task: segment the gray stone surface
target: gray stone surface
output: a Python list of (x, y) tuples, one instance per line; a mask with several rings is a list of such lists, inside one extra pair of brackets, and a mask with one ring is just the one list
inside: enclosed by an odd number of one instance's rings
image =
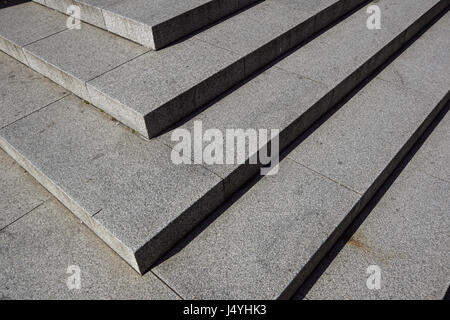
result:
[[(79, 7), (81, 15), (80, 20), (91, 24), (106, 30), (106, 27), (103, 15), (102, 9), (105, 5), (120, 2), (120, 0), (102, 0), (88, 1), (66, 0), (45, 0), (41, 4), (53, 9), (57, 10), (67, 15), (67, 10), (69, 6), (74, 5)], [(96, 5), (92, 5), (93, 2)], [(36, 2), (36, 0), (32, 0)]]
[(168, 0), (134, 0), (125, 2), (123, 1), (110, 6), (103, 13), (107, 29), (112, 32), (116, 33), (153, 49), (158, 49), (202, 27), (214, 22), (222, 17), (239, 9), (240, 2), (236, 0), (190, 0), (186, 1)]
[(195, 36), (197, 38), (219, 47), (226, 48), (243, 56), (252, 52), (278, 37), (283, 33), (289, 31), (303, 21), (318, 13), (322, 8), (316, 7), (313, 13), (308, 13), (303, 10), (303, 5), (305, 1), (283, 0), (276, 1), (272, 0), (262, 2), (251, 9), (246, 11), (227, 20), (214, 27), (207, 30)]
[[(253, 37), (237, 37), (234, 43), (247, 49), (235, 53), (214, 44), (221, 39), (228, 40), (230, 29), (221, 27), (221, 23), (205, 31), (209, 34), (208, 39), (194, 38), (158, 52), (149, 52), (94, 79), (88, 83), (88, 93), (77, 77), (73, 76), (74, 71), (72, 59), (53, 67), (53, 60), (65, 57), (77, 60), (85, 59), (86, 68), (96, 65), (96, 61), (104, 56), (95, 54), (96, 46), (103, 45), (105, 40), (99, 36), (103, 32), (84, 31), (90, 35), (83, 35), (83, 32), (66, 31), (54, 38), (50, 37), (27, 48), (28, 54), (41, 45), (45, 49), (49, 43), (54, 50), (33, 55), (29, 54), (28, 59), (34, 60), (30, 64), (86, 100), (90, 99), (93, 104), (109, 113), (123, 123), (147, 137), (152, 137), (241, 81), (246, 76), (263, 66), (303, 40), (315, 31), (315, 17), (319, 15), (329, 23), (337, 18), (337, 13), (341, 14), (353, 8), (358, 1), (343, 2), (340, 10), (334, 9), (340, 6), (342, 1), (334, 0), (325, 0), (306, 6), (307, 13), (299, 15), (300, 5), (291, 0), (275, 1), (270, 0), (259, 4), (227, 20), (227, 26), (231, 25), (235, 28), (241, 28)], [(86, 38), (86, 43), (77, 47), (80, 39), (73, 39), (74, 46), (63, 46), (67, 52), (63, 54), (53, 53), (60, 51), (61, 40), (67, 43), (66, 35), (70, 32), (76, 38)], [(253, 13), (256, 17), (251, 24), (241, 17)], [(257, 42), (253, 44), (248, 40), (262, 36)], [(50, 64), (45, 62), (48, 56), (52, 58)], [(111, 53), (108, 49), (106, 56), (109, 60)], [(42, 60), (33, 58), (42, 55)], [(268, 25), (277, 27), (266, 29)], [(83, 25), (82, 30), (89, 29)], [(84, 56), (87, 51), (91, 55)]]
[[(303, 291), (307, 299), (442, 299), (450, 283), (450, 254), (448, 250), (450, 245), (448, 213), (450, 209), (450, 181), (444, 180), (450, 157), (449, 152), (450, 138), (449, 133), (450, 113), (444, 118), (373, 209), (366, 213), (367, 217), (347, 242), (341, 239), (337, 248), (332, 251), (336, 256), (332, 261), (327, 257), (328, 266), (309, 291)], [(381, 290), (369, 290), (366, 285), (367, 277), (366, 270), (369, 265), (378, 265), (381, 269)], [(343, 247), (339, 252), (338, 247)]]
[(84, 83), (142, 54), (148, 50), (136, 44), (84, 23), (83, 23), (80, 30), (75, 29), (71, 30), (67, 30), (33, 43), (24, 47), (24, 52), (29, 63), (32, 68), (86, 100), (90, 100)]
[[(242, 55), (246, 55), (265, 45), (282, 34), (291, 30), (295, 27), (299, 26), (299, 22), (303, 22), (317, 15), (323, 11), (326, 16), (329, 24), (334, 17), (330, 9), (333, 5), (339, 4), (341, 8), (346, 7), (345, 11), (349, 9), (356, 1), (348, 1), (344, 5), (343, 1), (329, 0), (314, 1), (294, 0), (266, 0), (252, 8), (215, 26), (195, 36), (195, 38), (205, 41), (220, 47), (229, 49)], [(279, 50), (284, 43), (285, 47), (296, 44), (290, 42), (295, 40), (295, 38), (285, 37), (282, 42), (276, 44)], [(307, 34), (312, 32), (314, 28), (314, 21), (310, 21), (313, 22), (302, 26), (303, 34)], [(345, 12), (339, 12), (341, 15)]]
[[(202, 121), (203, 130), (214, 128), (221, 129), (224, 133), (226, 128), (256, 129), (277, 129), (281, 130), (280, 145), (282, 149), (315, 121), (322, 114), (339, 101), (339, 96), (333, 96), (333, 89), (344, 84), (346, 92), (351, 90), (370, 74), (370, 69), (380, 65), (384, 60), (378, 59), (375, 64), (372, 59), (385, 50), (392, 52), (397, 48), (397, 42), (393, 41), (397, 34), (406, 32), (412, 23), (412, 19), (403, 19), (401, 24), (392, 13), (383, 18), (385, 25), (396, 25), (396, 28), (386, 29), (382, 37), (358, 58), (361, 64), (352, 64), (356, 57), (352, 54), (347, 54), (340, 57), (342, 65), (348, 66), (345, 70), (347, 76), (357, 72), (359, 79), (344, 80), (345, 76), (341, 77), (340, 82), (325, 85), (298, 74), (285, 71), (286, 66), (301, 67), (309, 65), (296, 60), (297, 56), (316, 61), (326, 61), (334, 52), (328, 49), (317, 52), (313, 58), (307, 57), (302, 53), (305, 48), (308, 54), (311, 47), (315, 48), (324, 43), (322, 38), (339, 38), (341, 42), (354, 43), (354, 34), (359, 34), (361, 18), (366, 16), (366, 6), (349, 18), (359, 23), (348, 24), (345, 20), (347, 28), (341, 28), (339, 24), (297, 51), (293, 55), (278, 63), (274, 67), (252, 79), (238, 89), (214, 104), (180, 127), (192, 132), (194, 121)], [(236, 180), (237, 165), (212, 165), (207, 167), (223, 178), (241, 183), (240, 178), (244, 179), (255, 172), (250, 168), (240, 168), (239, 179)], [(335, 68), (323, 69), (323, 65), (319, 63), (309, 67), (312, 73), (321, 75), (321, 79), (329, 79), (335, 76)], [(172, 147), (177, 143), (171, 140), (172, 130), (158, 138), (168, 145)], [(371, 66), (358, 73), (358, 67)], [(363, 45), (372, 38), (360, 39)], [(235, 190), (235, 184), (231, 183), (230, 189)], [(339, 28), (339, 36), (335, 30)], [(420, 6), (419, 9), (428, 10)], [(417, 15), (417, 8), (413, 12)], [(400, 5), (393, 1), (394, 5)]]
[(50, 194), (44, 189), (11, 158), (7, 155), (4, 151), (0, 150), (0, 165), (1, 169), (0, 180), (0, 188), (1, 192), (0, 197), (0, 230), (12, 223), (33, 209), (39, 206), (45, 201), (50, 198)]
[[(43, 204), (0, 232), (0, 250), (2, 254), (0, 261), (0, 299), (161, 299), (178, 299), (177, 295), (171, 290), (151, 272), (141, 277), (135, 272), (109, 248), (58, 202), (53, 198)], [(80, 289), (69, 290), (66, 283), (72, 273), (67, 273), (68, 266), (79, 266), (81, 273)]]
[(0, 51), (0, 72), (2, 79), (0, 83), (0, 107), (1, 111), (0, 128), (4, 127), (9, 124), (63, 97), (69, 93), (66, 90), (53, 83), (39, 74), (13, 59)]
[[(222, 201), (221, 178), (200, 167), (179, 167), (174, 169), (170, 164), (170, 150), (157, 141), (148, 142), (140, 139), (121, 126), (116, 126), (92, 109), (82, 104), (79, 99), (69, 97), (30, 116), (1, 131), (3, 139), (2, 146), (10, 152), (67, 206), (81, 218), (116, 251), (137, 269), (141, 271), (192, 227), (217, 204)], [(442, 97), (435, 93), (426, 98), (400, 86), (393, 86), (386, 81), (376, 80), (377, 86), (389, 86), (388, 94), (392, 95), (395, 103), (427, 100), (431, 105)], [(286, 95), (283, 101), (288, 104), (297, 99), (302, 101), (294, 92), (297, 76), (285, 77), (287, 88), (292, 88), (291, 95)], [(301, 87), (314, 89), (313, 82), (307, 79), (300, 79)], [(410, 134), (409, 127), (402, 124), (399, 129), (401, 136)], [(156, 237), (164, 226), (170, 227), (170, 232), (162, 230), (170, 238)], [(291, 105), (290, 112), (297, 116), (303, 113)], [(381, 142), (386, 144), (393, 138), (387, 133)], [(271, 119), (256, 119), (255, 123), (270, 123)], [(275, 122), (285, 124), (287, 120), (280, 117)], [(363, 91), (360, 101), (364, 102), (368, 98)], [(270, 110), (270, 103), (263, 106), (263, 110)], [(191, 207), (197, 199), (202, 199), (201, 203)], [(230, 124), (241, 119), (236, 115), (235, 119), (230, 120)], [(173, 220), (183, 213), (184, 219)], [(399, 116), (398, 110), (388, 114)], [(431, 110), (424, 109), (420, 117)], [(356, 120), (367, 120), (363, 115)], [(230, 100), (240, 100), (238, 95)], [(378, 129), (375, 124), (368, 129)], [(413, 122), (418, 119), (405, 117)], [(304, 104), (309, 104), (307, 95)], [(153, 53), (143, 55), (134, 61)], [(387, 122), (395, 126), (395, 121)], [(277, 70), (280, 75), (286, 72)], [(151, 242), (150, 247), (143, 245)], [(412, 98), (405, 96), (412, 93)], [(219, 119), (219, 112), (214, 116)], [(149, 200), (149, 195), (156, 195)], [(179, 183), (184, 181), (188, 186)], [(191, 217), (192, 212), (197, 213)]]
[(450, 169), (448, 165), (450, 158), (450, 151), (446, 142), (450, 141), (450, 132), (448, 124), (449, 115), (448, 114), (442, 124), (437, 127), (433, 133), (433, 136), (426, 143), (425, 151), (419, 153), (415, 155), (416, 162), (420, 162), (422, 166), (422, 172), (427, 175), (450, 183)]
[(81, 20), (87, 22), (150, 48), (158, 49), (198, 29), (214, 22), (225, 16), (259, 0), (188, 0), (184, 1), (174, 0), (129, 0), (125, 1), (115, 0), (46, 0), (43, 4), (49, 7), (65, 13), (69, 5), (78, 5), (81, 9)]
[(199, 165), (174, 165), (170, 159), (171, 149), (155, 141), (145, 141), (139, 137), (73, 96), (69, 96), (7, 127), (0, 131), (0, 145), (6, 150), (41, 183), (69, 208), (138, 271), (143, 272), (161, 254), (171, 246), (217, 205), (223, 201), (223, 187), (219, 177)]
[[(111, 109), (120, 110), (124, 105), (146, 118), (146, 125), (141, 121), (139, 127), (133, 124), (135, 113), (117, 114), (117, 118), (145, 136), (152, 137), (161, 131), (243, 79), (248, 74), (267, 63), (270, 59), (256, 57), (260, 55), (266, 57), (275, 52), (278, 56), (292, 44), (284, 33), (300, 25), (326, 7), (322, 5), (309, 9), (312, 11), (301, 15), (291, 13), (294, 2), (290, 1), (266, 1), (203, 32), (192, 39), (158, 52), (150, 52), (88, 83), (88, 88), (94, 104), (105, 110)], [(251, 60), (254, 66), (249, 66), (247, 59), (241, 60), (253, 51), (254, 55)], [(263, 46), (275, 38), (286, 44), (274, 42), (273, 48)], [(313, 30), (309, 25), (303, 28), (305, 35)], [(250, 40), (258, 37), (263, 37), (252, 44)], [(268, 21), (280, 27), (272, 28)], [(291, 12), (290, 19), (286, 19), (287, 12)], [(142, 84), (147, 86), (148, 90), (142, 90)], [(235, 40), (230, 41), (230, 33)], [(256, 17), (248, 19), (249, 14)], [(236, 31), (230, 32), (230, 26)], [(245, 35), (238, 31), (245, 30)], [(239, 47), (246, 48), (241, 51)]]
[[(194, 121), (201, 121), (203, 132), (209, 129), (218, 129), (225, 135), (227, 129), (255, 129), (257, 133), (261, 129), (276, 129), (283, 132), (280, 139), (280, 145), (281, 149), (317, 118), (323, 110), (323, 103), (317, 102), (332, 91), (324, 85), (281, 70), (277, 68), (271, 68), (245, 84), (235, 91), (214, 104), (180, 127), (189, 130), (193, 137)], [(207, 168), (227, 180), (226, 188), (232, 193), (254, 173), (249, 167), (240, 172), (239, 177), (232, 174), (238, 170), (239, 164), (222, 164), (210, 165), (206, 164)], [(157, 138), (172, 148), (179, 142), (172, 140), (173, 130)], [(244, 150), (249, 151), (249, 142), (246, 138)], [(287, 130), (293, 123), (297, 123), (295, 130)], [(195, 151), (193, 147), (191, 155), (192, 160)], [(208, 143), (204, 142), (202, 150)], [(235, 155), (238, 151), (235, 144)], [(250, 158), (247, 153), (246, 159)], [(223, 158), (226, 159), (225, 152)]]
[(0, 49), (25, 64), (27, 63), (22, 51), (21, 47), (28, 44), (66, 29), (66, 16), (49, 10), (37, 4), (30, 2), (5, 8), (0, 10)]
[[(412, 80), (417, 78), (417, 64), (428, 67), (421, 69), (421, 78), (426, 79), (439, 79), (442, 68), (446, 68), (444, 61), (448, 58), (447, 50), (436, 50), (434, 60), (429, 60), (427, 55), (423, 55), (423, 47), (439, 47), (439, 42), (447, 42), (445, 29), (440, 26), (448, 24), (448, 14), (428, 31), (421, 41), (416, 42), (390, 65), (387, 69), (383, 71), (334, 115), (332, 120), (326, 122), (288, 156), (294, 160), (339, 182), (360, 193), (373, 183), (374, 179), (385, 168), (385, 161), (393, 159), (417, 128), (428, 116), (448, 93), (448, 82), (441, 83), (433, 86), (433, 90), (423, 94), (424, 82)], [(382, 80), (391, 75), (393, 70), (402, 69), (401, 81), (389, 82)], [(354, 118), (354, 122), (347, 121)]]
[[(448, 100), (447, 91), (442, 90), (439, 95), (426, 94), (375, 78), (297, 146), (281, 163), (279, 175), (264, 177), (227, 207), (218, 211), (216, 220), (206, 222), (194, 232), (195, 236), (184, 241), (171, 251), (153, 271), (185, 298), (200, 298), (209, 297), (225, 299), (254, 298), (283, 298), (290, 297), (342, 233), (395, 168), (395, 167)], [(449, 191), (447, 187), (437, 193), (438, 203), (442, 203)], [(441, 32), (430, 38), (436, 41), (446, 36), (439, 27)], [(438, 246), (440, 251), (447, 246), (448, 236), (441, 235), (446, 244)], [(413, 46), (408, 50), (419, 55), (420, 51)], [(323, 184), (334, 185), (335, 191), (328, 190)], [(437, 215), (443, 216), (446, 209), (439, 209)], [(433, 67), (423, 71), (431, 73), (437, 69)], [(400, 231), (395, 223), (391, 230)], [(426, 63), (439, 63), (440, 58)], [(433, 42), (427, 42), (428, 47), (433, 47)], [(395, 249), (401, 253), (401, 244)], [(442, 276), (443, 272), (432, 272)], [(379, 234), (376, 239), (384, 239)], [(446, 223), (443, 230), (449, 229)]]
[[(448, 49), (450, 44), (450, 38), (443, 36), (450, 28), (450, 14), (447, 14), (443, 17), (414, 43), (414, 51), (407, 51), (397, 59), (395, 65), (391, 65), (386, 68), (380, 76), (381, 79), (388, 81), (426, 93), (438, 94), (450, 88), (450, 79), (447, 74), (450, 74), (450, 53)], [(428, 65), (427, 61), (434, 61)], [(430, 44), (432, 44), (431, 49), (430, 51)]]
[[(347, 1), (325, 0), (320, 1), (268, 0), (258, 4), (251, 9), (229, 19), (195, 36), (196, 38), (222, 48), (227, 48), (245, 57), (245, 72), (247, 76), (299, 44), (324, 26), (329, 24), (363, 1)], [(321, 23), (316, 23), (319, 18)], [(337, 6), (341, 10), (336, 10)]]
[[(225, 90), (243, 78), (243, 62), (238, 62), (238, 55), (231, 52), (194, 39), (190, 39), (178, 45), (155, 52), (149, 52), (87, 83), (88, 88), (93, 104), (111, 113), (127, 125), (133, 128), (145, 136), (157, 133), (170, 123), (179, 119), (194, 109)], [(148, 117), (149, 124), (147, 129), (143, 122), (138, 126), (129, 120), (135, 114), (139, 114), (141, 118)], [(130, 115), (115, 114), (113, 110), (120, 110), (128, 107)]]
[[(53, 34), (57, 33), (66, 29), (66, 16), (49, 10), (39, 5), (29, 2), (5, 8), (0, 10), (0, 24), (2, 32), (2, 36), (20, 46), (23, 46)], [(13, 28), (12, 26), (18, 26)]]
[(280, 163), (280, 170), (277, 175), (264, 177), (188, 244), (184, 247), (175, 249), (168, 259), (155, 267), (153, 271), (186, 299), (276, 299), (315, 253), (318, 248), (351, 209), (360, 196), (288, 159)]
[(447, 92), (443, 92), (440, 96), (425, 95), (415, 91), (403, 88), (381, 80), (375, 79), (367, 85), (318, 129), (314, 132), (289, 154), (290, 158), (317, 172), (322, 174), (362, 194), (369, 188), (383, 171), (388, 163), (396, 156), (421, 124), (435, 108)]
[[(121, 15), (130, 19), (135, 20), (150, 26), (154, 26), (206, 4), (215, 1), (207, 0), (189, 0), (180, 2), (175, 0), (133, 0), (125, 2), (123, 1), (113, 3), (105, 7), (116, 14)], [(225, 4), (224, 1), (220, 1), (227, 6), (235, 8), (237, 1), (229, 1), (229, 4)], [(87, 2), (95, 3), (95, 1), (89, 0)]]

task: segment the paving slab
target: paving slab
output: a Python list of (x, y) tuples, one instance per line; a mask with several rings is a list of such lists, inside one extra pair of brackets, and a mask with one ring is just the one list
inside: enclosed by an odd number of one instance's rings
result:
[(0, 10), (0, 49), (24, 64), (28, 64), (24, 56), (21, 48), (25, 45), (36, 41), (62, 31), (66, 29), (66, 16), (53, 12), (35, 3), (31, 2), (5, 8)]
[[(310, 284), (311, 288), (302, 292), (309, 299), (442, 299), (450, 284), (450, 254), (448, 250), (450, 243), (448, 214), (450, 207), (449, 197), (450, 189), (450, 181), (439, 178), (439, 172), (445, 172), (450, 158), (449, 150), (450, 140), (449, 131), (450, 115), (448, 112), (390, 187), (373, 208), (363, 215), (366, 219), (351, 227), (345, 238), (339, 240), (335, 249), (324, 259), (327, 263), (324, 273), (315, 282)], [(368, 275), (366, 271), (369, 265), (379, 265), (381, 272), (381, 286), (379, 290), (369, 290), (366, 285)]]
[(42, 4), (65, 13), (69, 5), (75, 5), (80, 7), (81, 15), (81, 20), (89, 23), (155, 50), (162, 48), (170, 43), (237, 11), (260, 0), (188, 0), (184, 1), (172, 0), (130, 0), (126, 1), (112, 0), (45, 0)]
[(52, 196), (41, 186), (22, 168), (10, 157), (2, 150), (0, 150), (0, 167), (2, 168), (0, 178), (0, 190), (2, 190), (0, 197), (0, 230), (3, 229), (33, 209), (39, 206)]
[[(202, 33), (193, 38), (157, 52), (149, 52), (133, 60), (134, 54), (130, 54), (130, 61), (120, 65), (114, 63), (115, 53), (108, 44), (119, 40), (124, 41), (112, 47), (128, 52), (133, 44), (117, 37), (106, 41), (107, 32), (83, 25), (81, 30), (68, 30), (56, 36), (51, 36), (25, 48), (26, 53), (33, 62), (29, 65), (111, 115), (146, 137), (153, 137), (240, 82), (255, 71), (295, 46), (323, 27), (315, 22), (320, 15), (329, 24), (346, 12), (351, 10), (363, 0), (353, 1), (329, 0), (309, 3), (302, 12), (302, 2), (287, 0), (279, 1), (269, 0), (260, 3), (225, 21), (236, 27), (245, 29), (248, 35), (253, 34), (253, 38), (262, 37), (259, 42), (252, 43), (245, 37), (236, 36), (235, 43), (244, 49), (237, 52), (215, 45), (215, 39), (228, 39), (230, 32), (229, 28), (220, 29), (222, 24), (217, 24), (204, 32), (212, 32), (206, 41), (200, 38)], [(96, 71), (97, 64), (101, 67), (107, 65), (111, 70), (93, 79), (79, 79), (74, 72), (76, 64), (72, 61), (82, 61), (86, 69)], [(249, 23), (246, 18), (249, 14), (257, 17)], [(106, 46), (105, 53), (98, 53), (97, 48)], [(87, 81), (88, 92), (83, 88)]]
[(67, 30), (46, 38), (24, 47), (23, 50), (30, 67), (56, 82), (86, 100), (90, 100), (85, 84), (88, 81), (124, 63), (133, 59), (147, 51), (146, 49), (129, 41), (113, 35), (87, 24), (83, 23), (80, 30)]
[(4, 127), (9, 124), (67, 95), (67, 90), (55, 84), (38, 73), (31, 70), (30, 69), (4, 53), (0, 52), (0, 73), (2, 76), (2, 80), (0, 83), (0, 107), (2, 111), (2, 115), (0, 119), (0, 128)]
[(69, 208), (133, 267), (143, 273), (155, 259), (167, 250), (185, 233), (223, 200), (223, 189), (221, 178), (199, 165), (176, 165), (171, 160), (171, 149), (155, 141), (146, 141), (134, 134), (128, 129), (119, 125), (79, 99), (71, 95), (12, 124), (1, 130), (0, 145), (9, 153), (42, 184)]
[[(97, 299), (179, 299), (179, 297), (152, 273), (141, 276), (136, 273), (84, 225), (56, 200), (52, 198), (11, 225), (0, 231), (0, 251), (2, 255), (0, 262), (0, 299), (68, 299), (72, 300), (77, 299), (89, 300)], [(74, 271), (67, 270), (71, 266), (79, 267), (80, 274), (80, 289), (71, 289), (66, 285), (69, 278), (75, 276)]]
[[(448, 89), (442, 90), (440, 95), (427, 94), (385, 81), (376, 77), (314, 131), (305, 135), (305, 139), (287, 155), (281, 163), (278, 175), (264, 177), (241, 196), (218, 212), (215, 220), (206, 222), (192, 233), (196, 236), (189, 237), (168, 253), (153, 270), (156, 274), (185, 298), (258, 299), (289, 298), (312, 271), (361, 210), (375, 194), (428, 126), (450, 99)], [(427, 31), (437, 34), (432, 38), (436, 41), (447, 35), (441, 29)], [(334, 192), (321, 186), (325, 182), (336, 187)], [(435, 69), (431, 68), (423, 71), (432, 73)], [(414, 51), (414, 45), (407, 50)], [(432, 40), (427, 46), (433, 47)]]
[(178, 45), (155, 52), (149, 52), (87, 83), (87, 87), (93, 104), (108, 112), (128, 126), (134, 129), (145, 136), (150, 137), (165, 128), (167, 124), (186, 115), (193, 107), (211, 99), (216, 95), (243, 79), (243, 62), (235, 63), (239, 57), (231, 52), (194, 39), (190, 39)]

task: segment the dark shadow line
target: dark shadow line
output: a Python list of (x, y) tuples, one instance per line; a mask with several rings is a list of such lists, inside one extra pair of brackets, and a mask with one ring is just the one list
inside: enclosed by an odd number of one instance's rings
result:
[(2, 9), (13, 6), (21, 4), (32, 1), (30, 0), (0, 0), (0, 9)]
[[(173, 46), (190, 39), (203, 32), (221, 23), (250, 9), (266, 1), (267, 0), (260, 0), (246, 6), (223, 17), (218, 20), (214, 21), (209, 24), (198, 29), (162, 47), (157, 50), (155, 51), (157, 51)], [(222, 49), (231, 51), (225, 48), (222, 48)]]
[(450, 300), (450, 285), (447, 289), (447, 290), (443, 298), (443, 300)]

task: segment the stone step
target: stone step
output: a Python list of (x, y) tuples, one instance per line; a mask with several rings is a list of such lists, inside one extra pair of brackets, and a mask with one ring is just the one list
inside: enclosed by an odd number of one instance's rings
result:
[(326, 0), (320, 1), (266, 0), (210, 28), (183, 42), (159, 51), (149, 51), (139, 45), (87, 24), (82, 24), (80, 30), (66, 30), (66, 16), (34, 3), (29, 3), (0, 10), (0, 49), (111, 115), (126, 125), (148, 138), (153, 137), (226, 91), (327, 25), (365, 1), (361, 0)]
[(125, 1), (109, 0), (33, 0), (33, 1), (66, 14), (70, 5), (80, 7), (80, 20), (98, 27), (152, 49), (157, 50), (201, 28), (211, 24), (260, 0), (186, 0), (182, 1), (176, 0), (129, 0)]
[[(310, 278), (319, 279), (312, 284), (308, 279), (295, 298), (344, 300), (369, 299), (378, 299), (421, 300), (425, 299), (442, 300), (449, 286), (450, 263), (449, 238), (450, 223), (448, 216), (450, 205), (450, 169), (448, 165), (450, 161), (450, 115), (447, 105), (446, 114), (410, 161), (387, 190), (383, 190), (361, 215), (338, 242), (317, 269), (325, 272)], [(369, 266), (379, 267), (381, 279), (379, 287), (368, 288), (367, 283), (369, 276), (375, 272), (374, 268), (366, 272)]]
[[(171, 162), (171, 149), (156, 141), (145, 141), (73, 95), (69, 95), (46, 106), (42, 106), (33, 113), (8, 125), (1, 130), (0, 146), (137, 271), (143, 273), (155, 259), (165, 252), (219, 203), (223, 202), (223, 184), (221, 178), (200, 165), (176, 165)], [(3, 62), (10, 63), (7, 56), (1, 56)]]
[(264, 177), (219, 211), (217, 217), (204, 223), (163, 258), (152, 271), (185, 299), (270, 299), (291, 297), (299, 286), (381, 186), (440, 111), (449, 103), (450, 72), (448, 31), (450, 17), (448, 13), (417, 41), (314, 130), (307, 132), (281, 162), (278, 174)]
[[(165, 141), (166, 135), (151, 141), (144, 141), (122, 126), (116, 126), (114, 122), (73, 96), (69, 96), (52, 103), (47, 101), (39, 105), (37, 101), (29, 107), (30, 115), (12, 119), (0, 133), (3, 147), (61, 201), (139, 272), (143, 272), (160, 256), (180, 239), (222, 202), (245, 183), (252, 173), (247, 166), (228, 166), (174, 165), (171, 161), (172, 150)], [(261, 114), (274, 122), (253, 123), (255, 129), (267, 126), (271, 128), (278, 127), (285, 131), (293, 122), (298, 125), (291, 137), (313, 122), (316, 116), (301, 116), (305, 114), (319, 114), (326, 109), (321, 102), (335, 89), (304, 79), (300, 76), (290, 77), (291, 73), (275, 66), (272, 76), (260, 75), (211, 107), (210, 110), (229, 110), (221, 119), (233, 128), (242, 124), (246, 128), (253, 128), (251, 123), (232, 123), (233, 117), (249, 120), (250, 114), (245, 117), (243, 106), (248, 106), (254, 117)], [(400, 39), (405, 39), (410, 30), (417, 29), (417, 21), (423, 24), (432, 17), (436, 10), (429, 10), (434, 5), (424, 6), (417, 4), (409, 11), (404, 4), (392, 12), (405, 12), (402, 18), (386, 13), (386, 35), (377, 35), (384, 40), (376, 50), (367, 52), (365, 57), (367, 61), (383, 52), (386, 58)], [(365, 26), (365, 8), (349, 18), (350, 26), (358, 28), (346, 34), (351, 37), (355, 31), (367, 32), (361, 39), (374, 42)], [(17, 86), (11, 91), (8, 103), (2, 105), (2, 111), (6, 114), (14, 110), (11, 106), (22, 105), (25, 97), (14, 79), (10, 79)], [(267, 96), (267, 78), (274, 85), (279, 94)], [(13, 74), (18, 66), (4, 56), (10, 66), (5, 72)], [(350, 64), (342, 60), (341, 64), (349, 75), (354, 71), (349, 69)], [(269, 99), (263, 110), (254, 109), (265, 99)], [(300, 99), (291, 93), (298, 91), (306, 96)], [(356, 52), (344, 56), (352, 62)], [(287, 59), (295, 59), (301, 49)], [(283, 110), (272, 108), (279, 105), (287, 107)], [(394, 21), (402, 21), (401, 25), (389, 24)], [(280, 113), (284, 121), (275, 120)], [(426, 12), (426, 19), (417, 19)], [(256, 99), (254, 104), (246, 105), (252, 99)], [(326, 33), (309, 44), (319, 41)], [(322, 52), (324, 58), (330, 53)]]
[[(0, 295), (3, 300), (16, 299), (56, 300), (79, 299), (93, 300), (104, 299), (178, 299), (177, 295), (152, 273), (148, 272), (143, 277), (138, 274), (74, 216), (70, 211), (65, 208), (0, 148), (0, 191), (0, 249), (1, 253), (0, 266), (0, 276), (1, 280)], [(68, 290), (66, 273), (70, 266), (80, 268), (82, 279), (80, 288), (76, 290)]]

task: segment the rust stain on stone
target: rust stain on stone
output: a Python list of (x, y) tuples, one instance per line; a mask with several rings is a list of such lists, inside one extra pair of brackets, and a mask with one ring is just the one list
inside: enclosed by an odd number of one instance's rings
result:
[(357, 248), (372, 256), (376, 259), (382, 262), (385, 267), (389, 267), (388, 261), (391, 257), (391, 256), (381, 253), (377, 252), (372, 248), (366, 244), (363, 240), (354, 236), (352, 236), (348, 241), (347, 243), (352, 246)]

